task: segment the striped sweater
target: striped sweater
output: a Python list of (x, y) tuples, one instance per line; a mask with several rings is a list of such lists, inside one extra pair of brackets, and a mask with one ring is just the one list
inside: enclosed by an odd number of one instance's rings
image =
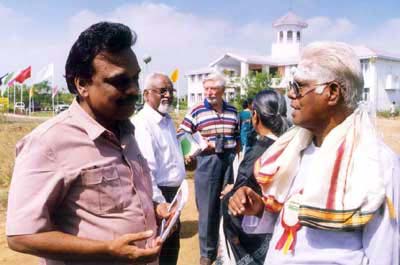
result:
[(223, 112), (219, 113), (213, 109), (205, 98), (204, 102), (196, 106), (188, 112), (181, 124), (178, 131), (178, 137), (184, 133), (194, 133), (198, 131), (207, 140), (215, 143), (216, 137), (218, 135), (223, 135), (224, 141), (224, 149), (231, 149), (236, 147), (237, 140), (239, 139), (238, 126), (238, 117), (236, 108), (229, 104), (223, 101)]

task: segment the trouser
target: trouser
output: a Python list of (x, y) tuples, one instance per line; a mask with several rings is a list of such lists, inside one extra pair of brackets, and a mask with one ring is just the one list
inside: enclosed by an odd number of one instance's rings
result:
[[(160, 265), (176, 265), (177, 263), (180, 245), (180, 239), (179, 235), (180, 231), (180, 222), (178, 219), (178, 226), (176, 231), (171, 235), (167, 238), (163, 245), (160, 253), (159, 262)], [(160, 189), (164, 197), (169, 204), (173, 199), (178, 191), (179, 187), (173, 187), (159, 186), (159, 190)]]
[(230, 151), (222, 154), (199, 155), (197, 158), (197, 167), (195, 173), (195, 181), (196, 203), (199, 213), (199, 222), (198, 226), (200, 249), (200, 253), (201, 257), (205, 257), (215, 261), (217, 253), (218, 239), (220, 219), (221, 215), (220, 208), (221, 203), (219, 198), (223, 185), (232, 181), (232, 164), (234, 157), (234, 152)]

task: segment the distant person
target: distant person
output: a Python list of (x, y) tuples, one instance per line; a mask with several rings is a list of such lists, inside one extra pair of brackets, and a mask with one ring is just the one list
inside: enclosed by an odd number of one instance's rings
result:
[(6, 230), (8, 245), (13, 250), (41, 257), (41, 264), (53, 265), (114, 264), (122, 265), (133, 264), (158, 264), (157, 260), (161, 247), (161, 242), (157, 236), (157, 227), (156, 218), (168, 218), (167, 204), (154, 204), (152, 200), (152, 188), (149, 168), (137, 145), (134, 136), (134, 128), (128, 118), (133, 114), (139, 91), (138, 83), (140, 70), (136, 56), (131, 47), (135, 43), (136, 37), (127, 26), (117, 23), (101, 22), (91, 26), (81, 33), (69, 52), (65, 68), (68, 88), (76, 97), (69, 109), (42, 124), (18, 142), (16, 160), (9, 193)]
[(248, 147), (248, 139), (252, 130), (251, 119), (251, 99), (245, 99), (242, 105), (243, 110), (239, 113), (240, 136), (241, 149), (244, 153), (245, 152), (247, 147)]
[(252, 103), (252, 118), (251, 116), (252, 125), (257, 134), (256, 141), (253, 146), (250, 146), (243, 159), (239, 167), (238, 175), (232, 190), (227, 193), (223, 198), (222, 208), (223, 214), (223, 230), (229, 246), (232, 251), (230, 259), (231, 262), (235, 261), (235, 264), (264, 264), (265, 256), (267, 252), (271, 235), (270, 233), (252, 234), (248, 234), (244, 232), (241, 226), (242, 220), (241, 216), (236, 217), (230, 214), (228, 208), (229, 200), (234, 193), (241, 187), (245, 186), (250, 188), (260, 195), (262, 195), (262, 191), (253, 174), (255, 162), (274, 141), (288, 129), (289, 124), (286, 118), (286, 104), (284, 96), (273, 90), (263, 90), (256, 95)]
[[(132, 120), (135, 127), (135, 137), (141, 151), (149, 166), (152, 179), (153, 193), (153, 201), (159, 203), (172, 202), (181, 184), (185, 177), (185, 166), (182, 152), (177, 139), (176, 130), (174, 123), (171, 117), (168, 113), (172, 108), (172, 103), (174, 95), (174, 90), (173, 85), (168, 76), (160, 73), (152, 73), (146, 77), (144, 89), (144, 99), (145, 103), (142, 109), (134, 116)], [(164, 243), (160, 254), (159, 263), (168, 265), (177, 263), (180, 245), (179, 238), (180, 229), (178, 228)]]
[(277, 139), (256, 162), (254, 174), (262, 190), (262, 197), (249, 187), (240, 187), (230, 199), (229, 208), (233, 215), (244, 216), (242, 226), (247, 233), (272, 233), (269, 249), (264, 264), (351, 264), (388, 265), (399, 264), (399, 213), (400, 170), (398, 156), (386, 146), (378, 136), (366, 110), (358, 106), (358, 95), (363, 86), (363, 79), (359, 58), (348, 44), (334, 42), (318, 42), (307, 45), (302, 51), (299, 63), (288, 93), (291, 102), (293, 122), (296, 126)]
[(219, 224), (221, 215), (220, 210), (220, 201), (219, 196), (225, 183), (232, 183), (232, 178), (233, 172), (232, 163), (235, 155), (239, 152), (240, 146), (238, 130), (237, 109), (223, 100), (225, 88), (225, 80), (224, 76), (218, 73), (212, 73), (203, 80), (204, 93), (205, 97), (204, 102), (196, 106), (188, 112), (180, 126), (180, 133), (184, 132), (193, 134), (198, 131), (208, 143), (208, 147), (194, 159), (197, 159), (197, 167), (195, 173), (195, 181), (196, 203), (199, 213), (199, 219), (200, 261), (200, 265), (211, 265), (216, 258), (217, 251)]
[(391, 105), (390, 111), (390, 115), (393, 119), (396, 115), (396, 103), (394, 100)]

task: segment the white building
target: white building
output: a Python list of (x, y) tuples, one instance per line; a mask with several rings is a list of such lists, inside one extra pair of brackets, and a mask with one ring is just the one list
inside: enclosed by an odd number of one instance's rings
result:
[[(188, 106), (190, 107), (204, 100), (203, 93), (202, 81), (211, 71), (219, 71), (225, 73), (228, 81), (224, 96), (228, 100), (232, 99), (239, 93), (246, 96), (246, 91), (240, 86), (240, 80), (245, 77), (251, 71), (267, 72), (278, 77), (272, 78), (271, 87), (276, 88), (286, 88), (289, 80), (292, 78), (292, 68), (296, 66), (299, 59), (300, 52), (302, 48), (302, 41), (303, 31), (307, 28), (308, 24), (292, 12), (288, 12), (286, 15), (275, 21), (272, 25), (275, 31), (276, 37), (275, 41), (271, 46), (271, 55), (250, 55), (226, 53), (214, 61), (206, 68), (190, 71), (186, 74), (188, 89)], [(364, 99), (368, 100), (372, 106), (378, 110), (388, 110), (392, 101), (400, 102), (400, 56), (389, 53), (374, 50), (365, 46), (352, 46), (359, 57), (364, 76)]]

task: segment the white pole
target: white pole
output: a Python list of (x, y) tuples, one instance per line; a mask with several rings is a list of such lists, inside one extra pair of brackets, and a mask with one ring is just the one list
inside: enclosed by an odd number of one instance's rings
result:
[(7, 112), (9, 112), (10, 97), (10, 88), (7, 83), (8, 97), (8, 107)]
[(20, 101), (23, 102), (23, 86), (21, 83), (20, 88), (21, 91), (20, 92)]
[(13, 107), (13, 112), (15, 115), (15, 111), (16, 97), (16, 91), (15, 84), (13, 84), (13, 88), (14, 92), (13, 90), (14, 94), (13, 101), (14, 102)]
[(144, 88), (145, 90), (144, 86), (145, 80), (147, 76), (148, 72), (148, 63), (145, 62), (145, 71), (143, 77), (143, 82), (142, 91), (141, 104), (145, 103), (144, 102)]
[(54, 95), (55, 87), (54, 80), (54, 76), (55, 68), (53, 63), (53, 69), (52, 82), (51, 86), (52, 88), (51, 94), (52, 100), (52, 104), (53, 116), (55, 115), (55, 111), (54, 98), (56, 95)]
[(177, 79), (176, 85), (177, 97), (177, 101), (176, 112), (179, 112), (179, 100), (180, 102), (179, 93), (179, 84), (178, 86), (179, 81)]
[(31, 102), (30, 91), (28, 97), (29, 103), (28, 104), (29, 112), (29, 116), (31, 116)]

